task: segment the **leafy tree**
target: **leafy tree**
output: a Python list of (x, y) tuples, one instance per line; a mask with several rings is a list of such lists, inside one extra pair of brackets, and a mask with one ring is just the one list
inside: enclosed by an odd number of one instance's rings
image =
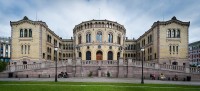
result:
[(0, 72), (1, 72), (6, 69), (7, 64), (8, 63), (0, 60)]

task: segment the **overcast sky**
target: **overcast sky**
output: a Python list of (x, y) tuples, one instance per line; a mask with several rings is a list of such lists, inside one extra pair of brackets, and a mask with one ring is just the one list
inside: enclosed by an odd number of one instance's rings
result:
[(47, 23), (48, 27), (53, 31), (59, 36), (63, 38), (71, 38), (73, 35), (72, 29), (73, 31), (74, 26), (82, 22), (82, 21), (86, 21), (94, 19), (105, 19), (117, 22), (125, 26), (126, 30), (126, 35), (129, 39), (136, 38), (136, 39), (140, 36), (146, 31), (151, 28), (152, 24), (157, 21), (165, 21), (170, 20), (174, 15), (178, 19), (186, 22), (190, 21), (189, 36), (189, 43), (200, 40), (200, 0), (0, 0), (0, 37), (7, 37), (11, 36), (11, 32), (10, 21), (16, 21), (20, 20), (25, 16), (32, 20), (41, 20)]

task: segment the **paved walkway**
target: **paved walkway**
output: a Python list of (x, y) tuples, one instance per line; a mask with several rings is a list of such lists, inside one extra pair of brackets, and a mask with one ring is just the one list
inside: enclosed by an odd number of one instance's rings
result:
[[(105, 77), (100, 78), (96, 77), (91, 77), (93, 78), (58, 78), (58, 81), (63, 82), (105, 82), (120, 83), (140, 83), (141, 81), (140, 79), (130, 78), (105, 78), (107, 77), (103, 78)], [(186, 85), (200, 85), (200, 82), (198, 81), (188, 81), (190, 82), (186, 81), (169, 81), (153, 80), (144, 80), (144, 83), (153, 84), (171, 84)], [(54, 81), (54, 78), (0, 78), (0, 81)]]

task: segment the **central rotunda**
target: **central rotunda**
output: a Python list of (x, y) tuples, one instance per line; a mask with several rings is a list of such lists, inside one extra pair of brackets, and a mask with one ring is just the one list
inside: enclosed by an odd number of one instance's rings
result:
[(123, 51), (123, 47), (125, 39), (126, 30), (123, 25), (120, 24), (116, 22), (105, 20), (89, 20), (91, 21), (86, 21), (79, 24), (75, 26), (75, 27), (73, 30), (75, 48), (74, 52), (75, 52), (76, 57), (80, 57), (83, 60), (118, 60), (120, 56), (121, 57), (122, 57)]

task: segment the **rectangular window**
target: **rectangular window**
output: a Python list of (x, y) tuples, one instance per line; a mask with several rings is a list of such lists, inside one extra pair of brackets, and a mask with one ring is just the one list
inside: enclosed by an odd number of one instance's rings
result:
[(176, 51), (178, 55), (178, 46), (176, 46)]
[(173, 46), (173, 54), (175, 51), (175, 46)]
[(171, 44), (169, 47), (170, 55), (171, 53)]
[(21, 54), (23, 54), (23, 45), (21, 45)]
[(26, 53), (26, 44), (25, 46), (25, 55)]
[(28, 55), (30, 52), (30, 45), (28, 45)]
[(174, 34), (173, 36), (175, 39), (176, 35), (176, 31), (177, 30), (173, 29)]
[(174, 37), (174, 33), (175, 32), (171, 31), (171, 36), (169, 36), (173, 38)]
[(43, 53), (43, 59), (45, 59), (45, 53)]
[(32, 29), (29, 29), (29, 37), (32, 37)]

